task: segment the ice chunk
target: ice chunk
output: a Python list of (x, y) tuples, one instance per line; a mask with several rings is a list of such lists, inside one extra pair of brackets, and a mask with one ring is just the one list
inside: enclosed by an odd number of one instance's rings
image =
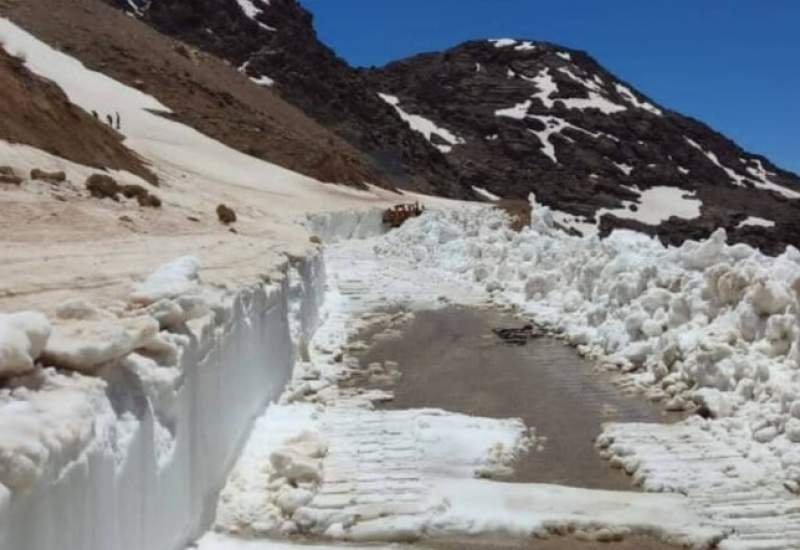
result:
[(130, 297), (131, 302), (139, 304), (148, 305), (163, 299), (168, 299), (199, 290), (199, 272), (200, 266), (199, 261), (196, 257), (187, 256), (169, 263), (159, 268), (142, 283), (137, 286)]
[(0, 314), (0, 378), (23, 374), (33, 369), (34, 363), (44, 348), (50, 336), (51, 330), (50, 323), (44, 315), (34, 312), (22, 312), (13, 314)]
[(124, 356), (137, 349), (144, 347), (158, 336), (159, 326), (153, 317), (113, 318), (109, 317), (104, 319), (63, 322), (55, 324), (43, 353), (43, 359), (49, 364), (64, 368), (86, 372), (92, 372), (104, 364)]

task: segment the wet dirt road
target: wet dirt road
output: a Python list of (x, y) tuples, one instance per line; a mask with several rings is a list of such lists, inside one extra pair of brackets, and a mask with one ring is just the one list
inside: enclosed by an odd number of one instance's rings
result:
[[(498, 311), (460, 308), (450, 308), (436, 311), (417, 312), (411, 321), (403, 325), (395, 336), (373, 338), (375, 334), (366, 334), (364, 340), (374, 343), (358, 356), (363, 364), (378, 361), (397, 361), (402, 376), (390, 388), (395, 394), (395, 400), (383, 404), (384, 408), (398, 409), (433, 407), (473, 415), (493, 417), (520, 417), (540, 435), (547, 438), (543, 450), (530, 452), (516, 462), (514, 476), (507, 481), (549, 483), (598, 489), (635, 490), (627, 476), (610, 468), (594, 449), (594, 441), (605, 421), (673, 421), (680, 417), (663, 414), (658, 407), (640, 396), (625, 395), (612, 381), (609, 373), (594, 372), (590, 363), (561, 341), (547, 337), (531, 340), (525, 347), (506, 344), (491, 332), (492, 327), (520, 326), (520, 320)], [(461, 540), (426, 542), (425, 548), (477, 550), (523, 548), (577, 550), (594, 548), (652, 550), (674, 548), (651, 540), (633, 539), (611, 543), (586, 542), (556, 537), (545, 541)]]

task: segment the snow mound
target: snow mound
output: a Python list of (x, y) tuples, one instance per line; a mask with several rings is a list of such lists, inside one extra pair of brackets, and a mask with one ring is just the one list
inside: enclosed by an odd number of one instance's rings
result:
[(126, 318), (119, 318), (109, 315), (98, 319), (88, 319), (56, 322), (43, 354), (43, 359), (46, 363), (62, 368), (91, 373), (108, 363), (125, 356), (138, 349), (144, 348), (155, 341), (159, 331), (159, 324), (154, 318), (145, 316)]
[(33, 370), (34, 363), (44, 349), (51, 332), (51, 327), (46, 317), (39, 313), (33, 312), (22, 312), (13, 314), (0, 314), (0, 378), (24, 374)]
[(490, 294), (496, 303), (513, 304), (565, 336), (584, 353), (633, 373), (634, 380), (671, 409), (689, 408), (712, 399), (716, 410), (745, 420), (747, 437), (756, 442), (789, 442), (796, 432), (785, 429), (796, 402), (800, 402), (800, 381), (795, 374), (800, 362), (797, 292), (800, 288), (800, 251), (790, 246), (781, 256), (770, 258), (745, 245), (727, 245), (725, 230), (718, 230), (707, 241), (689, 241), (680, 247), (666, 247), (650, 237), (628, 231), (614, 231), (607, 239), (572, 237), (554, 227), (554, 216), (547, 208), (534, 207), (531, 226), (518, 233), (510, 230), (505, 214), (489, 207), (477, 214), (469, 208), (431, 212), (384, 236), (375, 248), (382, 257), (401, 256), (420, 268), (436, 269)]

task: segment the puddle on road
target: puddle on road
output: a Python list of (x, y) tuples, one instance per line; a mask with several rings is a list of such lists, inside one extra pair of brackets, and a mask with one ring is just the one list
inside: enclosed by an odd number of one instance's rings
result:
[[(519, 417), (528, 425), (536, 428), (537, 435), (547, 437), (543, 450), (528, 453), (517, 461), (511, 482), (549, 483), (596, 489), (636, 491), (627, 475), (610, 467), (594, 448), (594, 442), (606, 421), (670, 422), (680, 419), (680, 415), (666, 413), (642, 396), (624, 394), (613, 382), (613, 374), (596, 372), (591, 362), (580, 357), (575, 350), (559, 340), (547, 337), (531, 340), (524, 347), (506, 344), (490, 331), (494, 327), (521, 326), (519, 318), (498, 311), (462, 308), (449, 308), (441, 310), (417, 312), (390, 337), (380, 337), (380, 327), (375, 327), (358, 339), (372, 343), (365, 351), (355, 354), (363, 365), (381, 361), (397, 361), (402, 376), (388, 388), (395, 393), (395, 399), (379, 406), (388, 409), (433, 407), (471, 415), (502, 418)], [(578, 542), (567, 538), (538, 542), (494, 543), (457, 541), (426, 544), (427, 548), (493, 548), (547, 548), (576, 549), (601, 548), (651, 550), (673, 548), (649, 540), (633, 539), (613, 544)]]

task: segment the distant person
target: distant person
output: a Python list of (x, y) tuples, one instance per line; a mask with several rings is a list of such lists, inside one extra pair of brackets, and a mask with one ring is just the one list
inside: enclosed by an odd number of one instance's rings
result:
[(114, 125), (113, 123), (113, 119), (112, 115), (108, 114), (107, 113), (106, 118), (107, 122), (109, 126), (113, 129)]
[(97, 112), (98, 111), (92, 110), (92, 114), (95, 119), (99, 120), (99, 116)]
[(121, 120), (119, 112), (116, 112), (116, 130), (121, 130)]

